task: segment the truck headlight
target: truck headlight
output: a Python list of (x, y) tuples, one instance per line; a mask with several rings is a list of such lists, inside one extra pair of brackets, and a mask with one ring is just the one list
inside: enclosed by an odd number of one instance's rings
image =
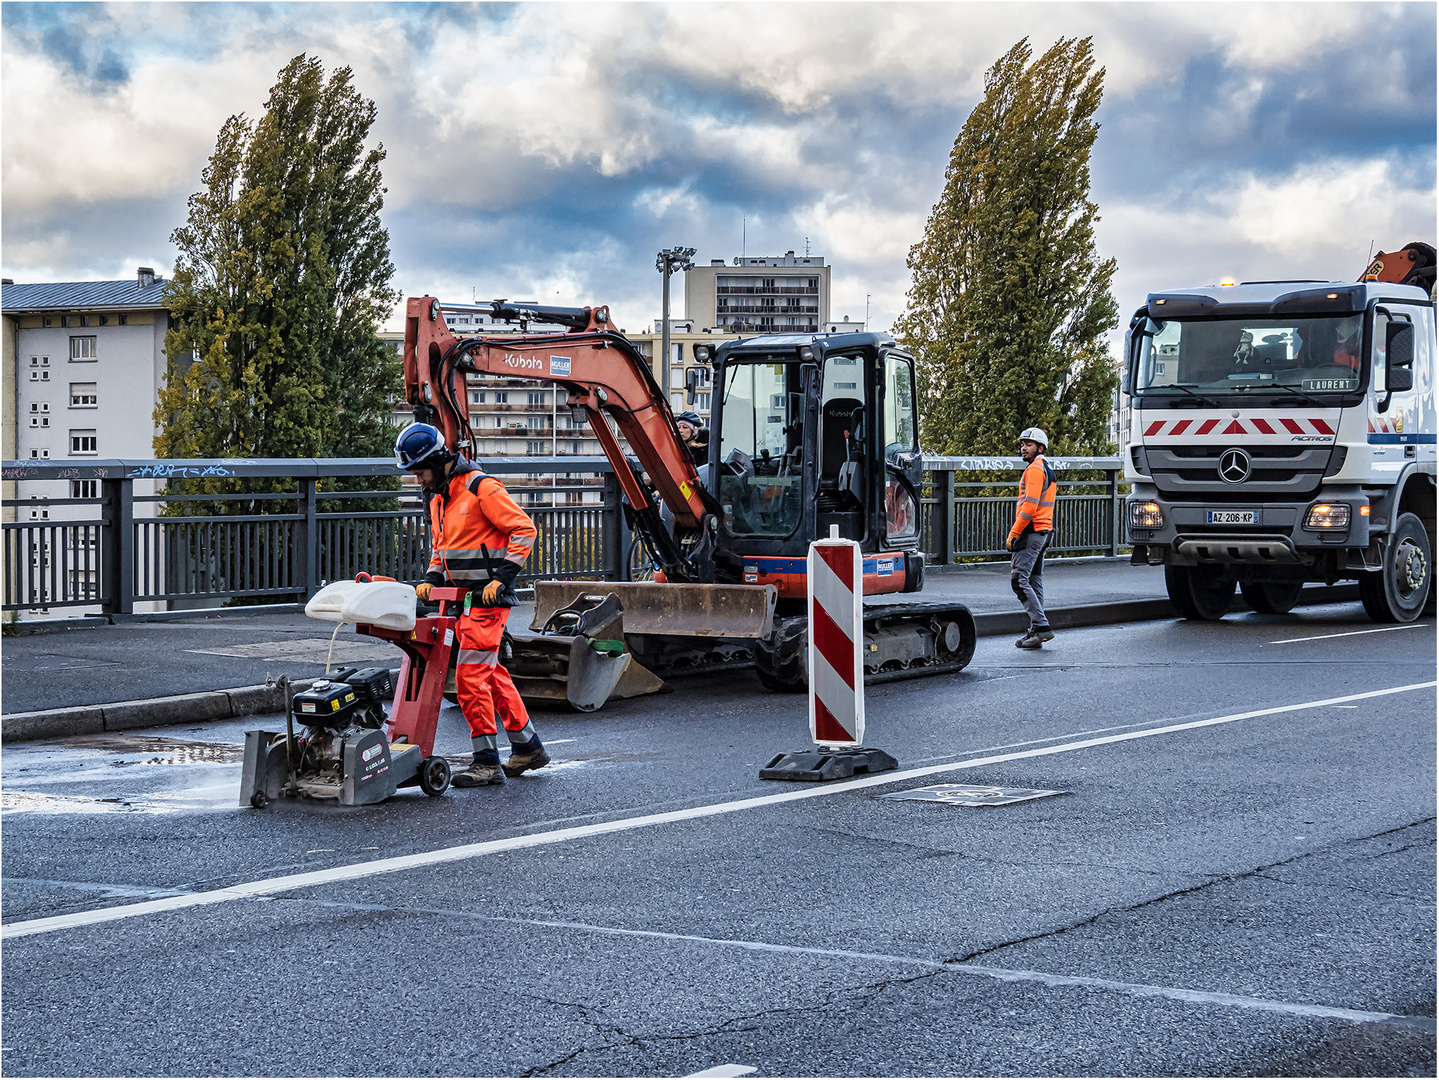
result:
[(1130, 508), (1130, 523), (1132, 528), (1141, 529), (1161, 529), (1164, 524), (1164, 517), (1161, 507), (1156, 502), (1150, 501), (1142, 503), (1131, 503)]
[(1306, 529), (1339, 529), (1348, 527), (1350, 520), (1350, 507), (1346, 504), (1327, 504), (1321, 503), (1310, 507), (1305, 524)]

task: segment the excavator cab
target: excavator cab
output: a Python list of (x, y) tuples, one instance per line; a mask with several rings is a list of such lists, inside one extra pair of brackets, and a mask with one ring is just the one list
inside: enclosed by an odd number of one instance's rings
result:
[(832, 527), (877, 557), (875, 574), (866, 576), (866, 593), (913, 590), (918, 573), (920, 459), (917, 442), (913, 361), (887, 337), (866, 332), (825, 336), (766, 336), (721, 344), (713, 353), (715, 396), (711, 419), (710, 478), (713, 492), (721, 508), (715, 566), (722, 578), (747, 583), (775, 583), (798, 599), (803, 597), (802, 561), (812, 540), (829, 536)]

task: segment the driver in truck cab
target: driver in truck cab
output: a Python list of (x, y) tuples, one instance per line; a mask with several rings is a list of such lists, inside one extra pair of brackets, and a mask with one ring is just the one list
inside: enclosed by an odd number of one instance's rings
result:
[[(456, 670), (456, 687), (462, 711), (470, 728), (473, 753), (471, 765), (452, 779), (456, 788), (493, 785), (546, 765), (550, 761), (509, 673), (499, 663), (499, 652), (510, 607), (515, 603), (513, 585), (536, 540), (537, 531), (530, 517), (511, 499), (502, 483), (464, 458), (449, 451), (439, 430), (429, 424), (413, 423), (401, 432), (395, 446), (397, 464), (417, 477), (428, 501), (433, 549), (427, 574), (415, 591), (420, 601), (428, 600), (433, 588), (451, 586), (470, 589), (457, 629), (459, 649)], [(503, 765), (499, 763), (495, 717), (498, 712), (511, 745), (511, 755)]]
[(1360, 316), (1355, 316), (1341, 322), (1336, 333), (1336, 343), (1333, 353), (1333, 365), (1346, 367), (1356, 372), (1359, 372), (1362, 334), (1362, 320)]

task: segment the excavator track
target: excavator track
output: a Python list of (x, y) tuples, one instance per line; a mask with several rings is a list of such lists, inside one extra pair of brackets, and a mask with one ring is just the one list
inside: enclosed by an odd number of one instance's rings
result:
[[(961, 603), (902, 603), (864, 605), (865, 683), (882, 683), (961, 671), (973, 657), (977, 633), (972, 613)], [(776, 621), (773, 633), (755, 645), (755, 670), (764, 687), (779, 692), (804, 692), (809, 687), (806, 668), (808, 628), (805, 616), (796, 616)]]

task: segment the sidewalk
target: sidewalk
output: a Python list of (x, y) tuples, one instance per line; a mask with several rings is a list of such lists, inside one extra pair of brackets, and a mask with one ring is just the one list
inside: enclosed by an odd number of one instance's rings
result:
[[(6, 637), (0, 645), (0, 710), (6, 715), (202, 694), (184, 705), (196, 720), (267, 709), (267, 695), (206, 693), (260, 687), (270, 678), (286, 674), (297, 681), (322, 675), (335, 626), (297, 614), (267, 614), (251, 616), (196, 615), (165, 622), (131, 622)], [(1050, 562), (1045, 566), (1046, 606), (1057, 628), (1171, 617), (1161, 567), (1130, 567), (1127, 557)], [(1009, 583), (1008, 563), (985, 563), (929, 570), (923, 593), (901, 599), (962, 601), (975, 613), (980, 635), (1022, 632), (1026, 623)], [(334, 639), (333, 664), (398, 667), (400, 653), (388, 644), (356, 635), (351, 627), (341, 627)], [(526, 603), (513, 610), (512, 625), (528, 627), (533, 607)], [(1315, 601), (1353, 598), (1335, 589), (1316, 594)], [(105, 728), (115, 726), (107, 714)]]

